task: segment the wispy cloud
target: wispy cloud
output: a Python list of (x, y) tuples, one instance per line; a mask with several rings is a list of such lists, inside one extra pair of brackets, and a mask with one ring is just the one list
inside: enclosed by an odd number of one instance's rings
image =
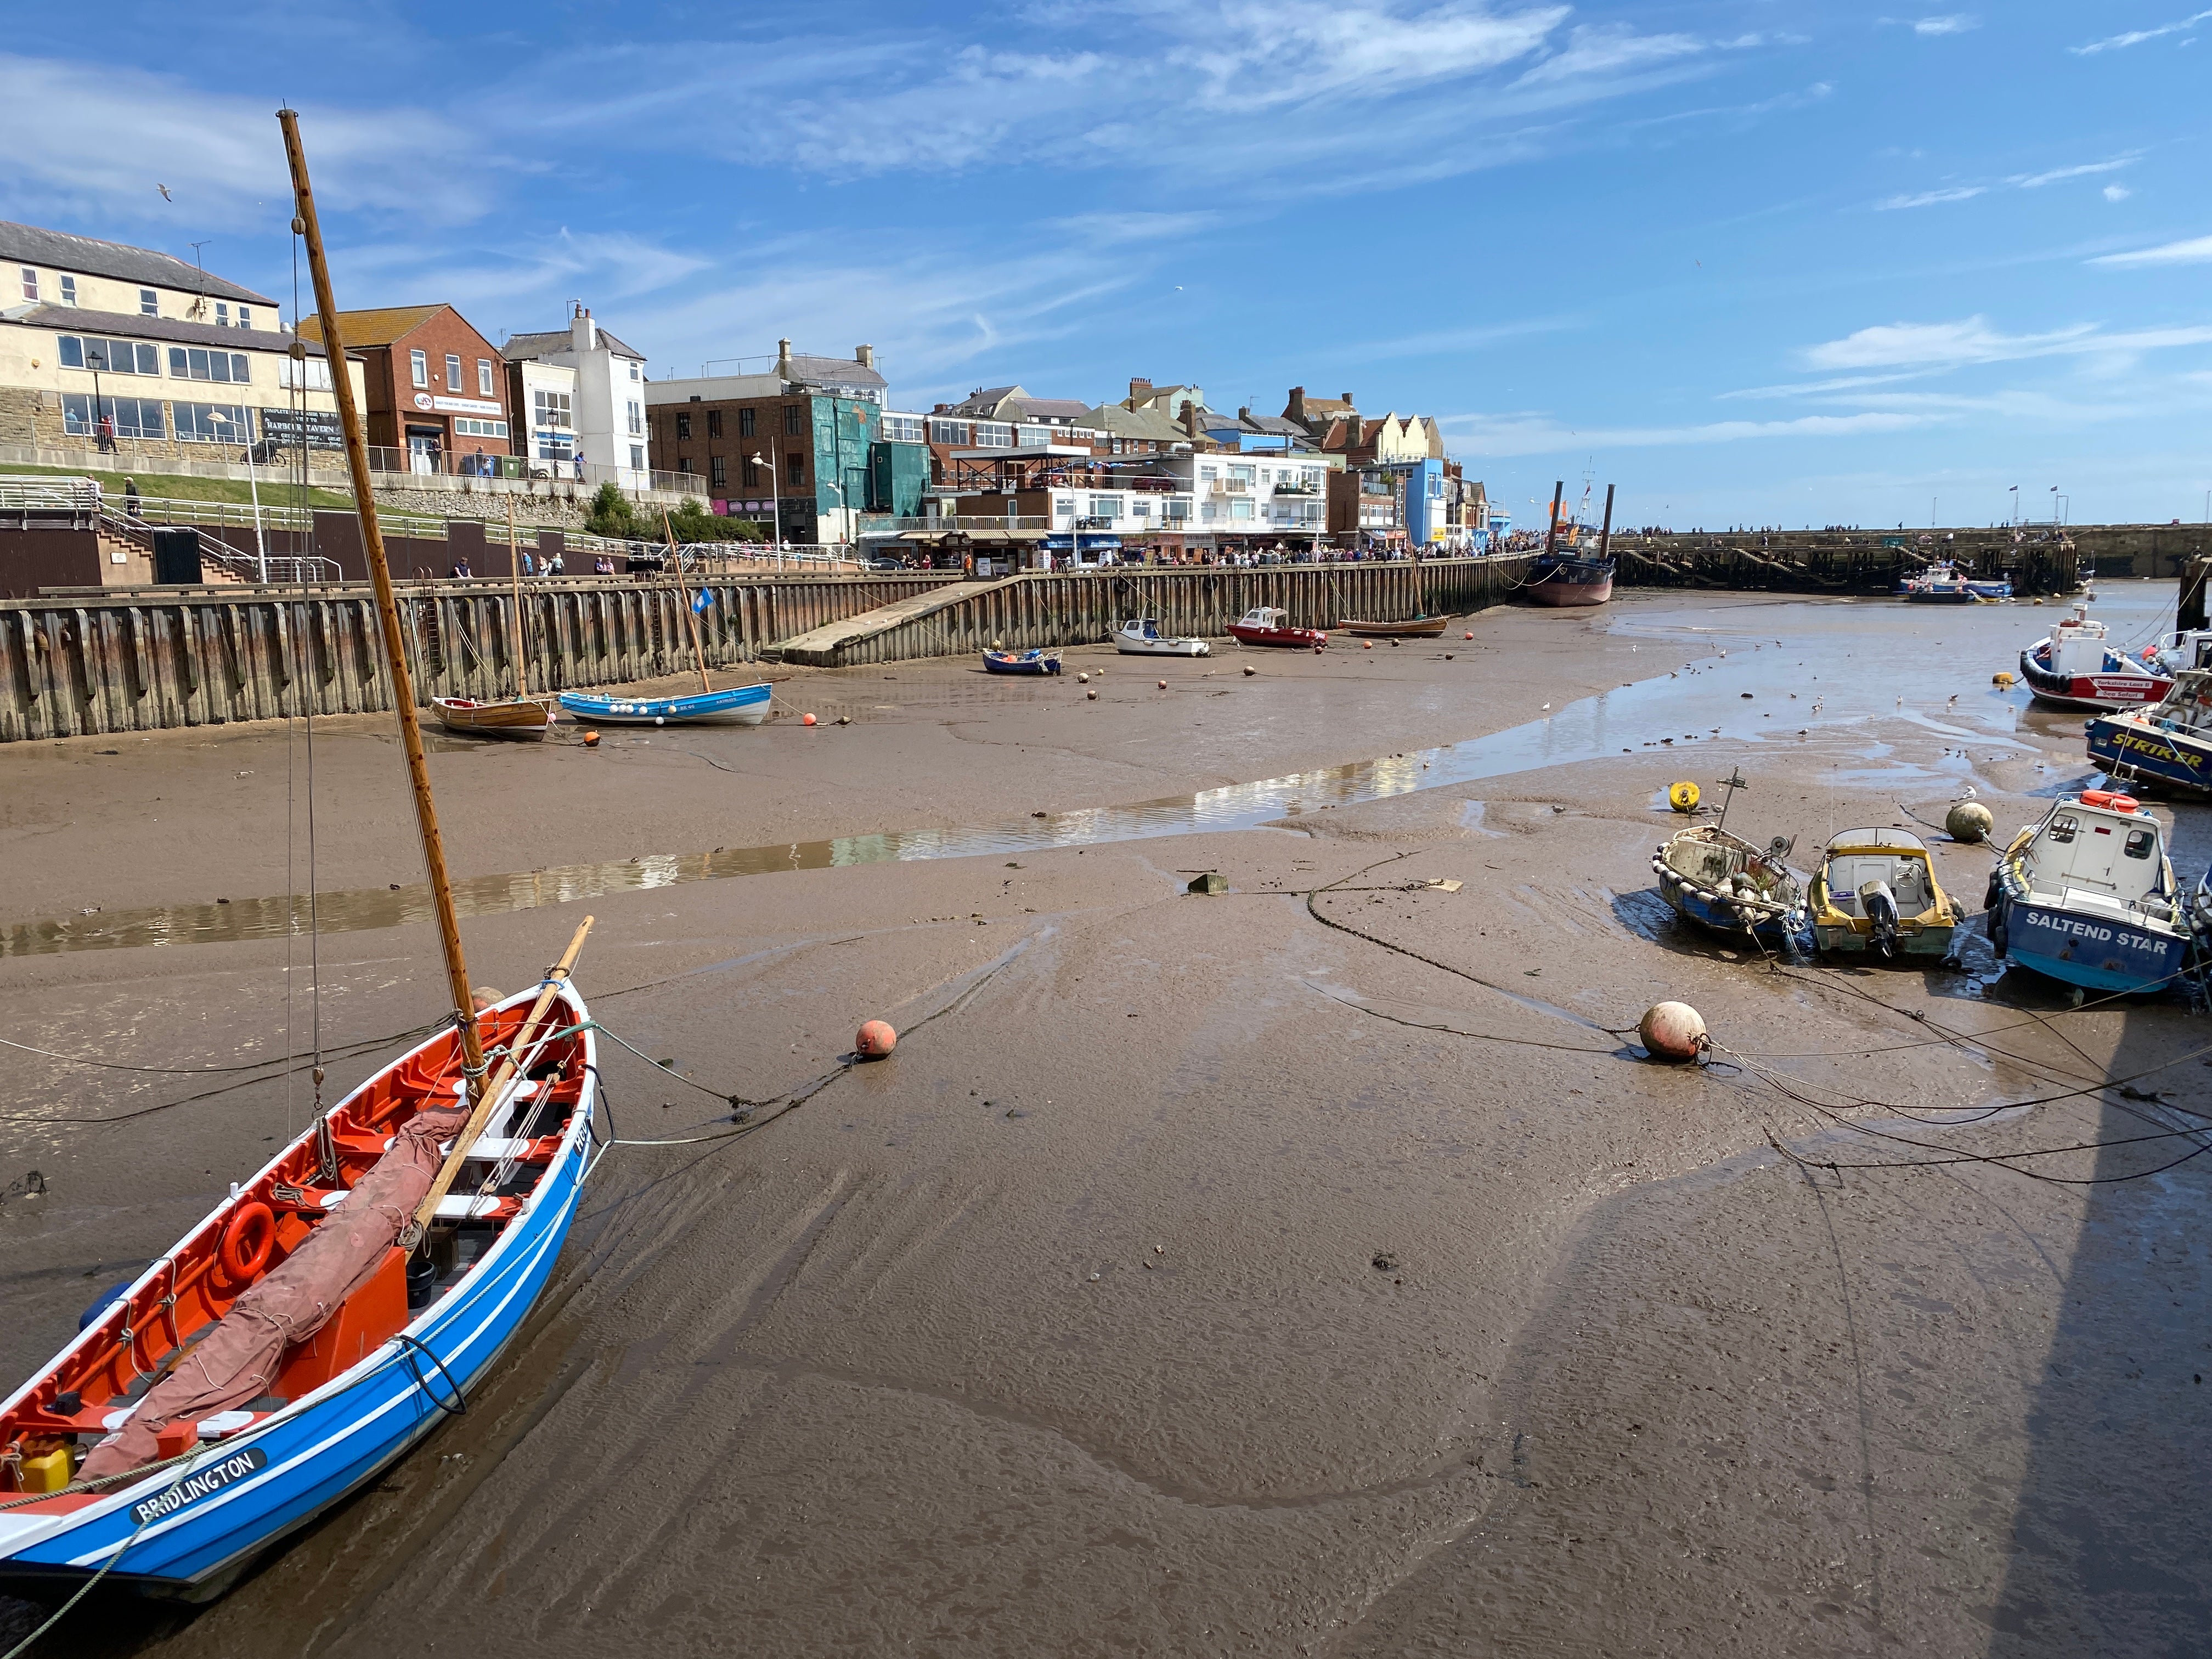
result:
[(1521, 79), (1526, 84), (1638, 70), (1698, 53), (1706, 48), (1697, 38), (1684, 34), (1639, 34), (1626, 24), (1576, 27), (1565, 47), (1531, 69)]
[(1985, 185), (1967, 185), (1942, 188), (1921, 192), (1895, 196), (1876, 202), (1874, 205), (1876, 211), (1906, 210), (1972, 198), (1987, 193), (1989, 187)]
[[(2004, 188), (2033, 190), (2065, 180), (2111, 173), (2133, 165), (2141, 157), (2131, 153), (2123, 156), (2033, 173), (2011, 175), (1999, 181)], [(1990, 193), (1998, 184), (1981, 183), (1950, 185), (1883, 198), (1872, 204), (1876, 211), (1907, 210), (1970, 199)]]
[[(48, 111), (52, 118), (11, 122), (9, 165), (0, 171), (0, 211), (33, 216), (97, 204), (98, 216), (205, 228), (289, 219), (289, 186), (270, 99), (206, 92), (170, 76), (0, 53), (0, 78), (18, 112)], [(434, 111), (389, 108), (368, 113), (310, 103), (305, 112), (318, 188), (369, 210), (401, 211), (434, 223), (465, 222), (483, 211), (501, 166), (475, 146), (469, 133)], [(453, 158), (466, 152), (478, 156), (474, 166), (456, 167)]]
[(1864, 411), (1846, 415), (1815, 415), (1775, 421), (1726, 421), (1682, 425), (1614, 428), (1574, 428), (1547, 416), (1466, 414), (1447, 416), (1442, 421), (1450, 448), (1473, 455), (1503, 458), (1600, 449), (1715, 445), (1765, 439), (1822, 438), (1901, 431), (1955, 418), (1950, 411)]
[(1954, 14), (1923, 17), (1914, 21), (1911, 25), (1914, 33), (1923, 37), (1939, 37), (1960, 34), (1978, 27), (1979, 19), (1972, 15)]
[(2075, 55), (2089, 56), (2110, 51), (2124, 49), (2154, 39), (2185, 32), (2208, 20), (2212, 20), (2212, 10), (2204, 10), (2173, 22), (2149, 28), (2130, 31), (2068, 49)]
[(2006, 335), (1991, 327), (1985, 318), (1978, 315), (1954, 321), (1926, 324), (1899, 323), (1863, 328), (1844, 337), (1807, 348), (1799, 354), (1808, 367), (1818, 369), (1903, 368), (1948, 368), (2063, 356), (2136, 352), (2212, 343), (2212, 325), (2107, 332), (2100, 325), (2086, 323), (2039, 334)]
[(2130, 267), (2212, 264), (2212, 234), (2166, 244), (2148, 248), (2101, 256), (2087, 261), (2089, 264), (2111, 267)]
[(2118, 203), (2130, 198), (2133, 192), (2127, 187), (2114, 183), (2105, 186), (2100, 193), (2107, 202)]
[(2051, 183), (2081, 177), (2104, 174), (2122, 169), (2131, 165), (2136, 157), (2130, 155), (2102, 161), (2071, 166), (2027, 175), (2017, 175), (2005, 180), (2008, 185), (2020, 189), (2037, 189)]

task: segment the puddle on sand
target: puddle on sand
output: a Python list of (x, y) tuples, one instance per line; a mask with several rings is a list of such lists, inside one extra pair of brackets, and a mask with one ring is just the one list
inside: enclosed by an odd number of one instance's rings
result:
[[(1902, 607), (1784, 605), (1765, 607), (1756, 623), (1768, 644), (1697, 659), (1694, 675), (1673, 672), (1579, 700), (1531, 722), (1462, 743), (1140, 803), (1059, 813), (1012, 823), (902, 831), (641, 858), (468, 878), (455, 883), (456, 909), (467, 918), (705, 880), (886, 862), (998, 856), (1186, 834), (1240, 830), (1425, 790), (1632, 752), (1673, 735), (1677, 755), (1721, 739), (1801, 750), (1800, 727), (1828, 732), (1896, 715), (1974, 742), (2008, 748), (2024, 697), (1998, 695), (1971, 710), (1944, 708), (1942, 725), (1914, 711), (1942, 706), (1966, 665), (1998, 644), (1997, 630), (1957, 657), (1932, 653)], [(0, 927), (0, 957), (96, 949), (264, 939), (308, 930), (305, 898), (275, 896), (28, 921)], [(326, 933), (374, 929), (430, 921), (428, 889), (419, 884), (398, 889), (343, 890), (320, 895), (316, 920)], [(1821, 714), (1812, 714), (1808, 675), (1826, 669)], [(2008, 634), (2028, 631), (2027, 619), (2007, 612)], [(1851, 645), (1849, 670), (1838, 675), (1838, 644)], [(1839, 612), (1853, 625), (1840, 637), (1833, 631)], [(1638, 614), (1637, 632), (1659, 619)], [(998, 688), (978, 688), (979, 702)]]

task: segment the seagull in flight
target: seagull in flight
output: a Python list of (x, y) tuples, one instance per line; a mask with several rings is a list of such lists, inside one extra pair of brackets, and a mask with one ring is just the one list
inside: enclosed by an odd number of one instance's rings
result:
[(156, 188), (163, 197), (165, 201), (173, 202), (173, 199), (168, 187), (164, 184), (157, 183)]

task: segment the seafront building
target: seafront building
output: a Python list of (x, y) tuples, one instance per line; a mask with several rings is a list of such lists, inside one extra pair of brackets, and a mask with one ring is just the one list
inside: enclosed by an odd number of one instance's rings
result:
[[(187, 459), (254, 445), (263, 455), (301, 444), (335, 448), (338, 435), (329, 368), (319, 339), (307, 338), (297, 360), (273, 299), (160, 252), (0, 221), (0, 267), (9, 302), (0, 306), (0, 447), (25, 453), (67, 448), (153, 459)], [(364, 387), (364, 362), (351, 353), (356, 391)]]
[[(363, 423), (380, 470), (428, 474), (458, 472), (464, 476), (514, 476), (516, 469), (498, 465), (512, 454), (512, 428), (504, 357), (454, 307), (442, 302), (338, 313), (337, 325), (349, 353), (358, 354), (367, 364)], [(321, 339), (320, 318), (307, 317), (300, 331), (309, 340)]]
[[(847, 357), (798, 353), (787, 338), (750, 372), (653, 380), (645, 354), (606, 329), (580, 300), (564, 329), (490, 337), (448, 302), (373, 307), (341, 313), (349, 363), (380, 484), (496, 517), (477, 497), (507, 491), (577, 501), (602, 483), (666, 502), (685, 494), (794, 544), (866, 544), (905, 554), (1181, 559), (1341, 550), (1478, 551), (1491, 536), (1487, 497), (1448, 455), (1435, 421), (1290, 389), (1281, 415), (1213, 410), (1197, 383), (1130, 377), (1124, 397), (1095, 403), (1002, 383), (921, 410), (889, 409), (889, 386), (869, 345)], [(307, 318), (295, 339), (270, 297), (161, 252), (0, 222), (0, 270), (18, 297), (0, 308), (0, 460), (151, 473), (169, 470), (234, 478), (289, 453), (335, 473), (340, 436), (319, 319)]]
[(567, 331), (510, 335), (500, 349), (507, 365), (509, 406), (514, 412), (517, 453), (528, 460), (533, 476), (613, 481), (626, 489), (648, 488), (649, 437), (646, 420), (646, 358), (598, 324), (590, 309), (578, 303)]
[[(875, 465), (874, 446), (885, 442), (881, 419), (887, 382), (875, 367), (873, 348), (862, 344), (849, 360), (794, 353), (788, 339), (780, 340), (772, 368), (763, 373), (648, 382), (646, 400), (652, 440), (663, 467), (699, 480), (701, 495), (724, 514), (752, 519), (791, 543), (851, 543), (859, 538), (863, 514), (919, 515), (921, 503), (917, 453), (903, 462), (888, 455)], [(871, 478), (880, 478), (886, 493), (878, 507), (871, 495)]]

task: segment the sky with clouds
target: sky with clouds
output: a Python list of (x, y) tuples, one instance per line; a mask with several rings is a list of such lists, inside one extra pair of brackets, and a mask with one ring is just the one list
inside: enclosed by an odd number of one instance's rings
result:
[(1051, 0), (968, 9), (861, 0), (840, 9), (360, 3), (324, 14), (244, 3), (222, 22), (126, 1), (105, 10), (96, 52), (70, 15), (16, 7), (0, 56), (13, 110), (0, 216), (167, 249), (284, 300), (295, 291), (276, 105), (298, 106), (345, 305), (452, 301), (490, 336), (558, 325), (579, 297), (666, 377), (770, 354), (779, 336), (825, 354), (872, 343), (904, 408), (1013, 380), (1045, 397), (1112, 398), (1133, 375), (1202, 385), (1213, 406), (1279, 412), (1288, 386), (1442, 419), (1454, 453), (1524, 519), (1554, 477), (1617, 483), (1626, 523), (1984, 523), (2064, 508), (2073, 520), (2203, 519), (2212, 488), (2212, 195), (2203, 168), (2212, 13), (2148, 0), (1887, 14), (1832, 0), (1663, 0), (1637, 5), (1408, 0)]

